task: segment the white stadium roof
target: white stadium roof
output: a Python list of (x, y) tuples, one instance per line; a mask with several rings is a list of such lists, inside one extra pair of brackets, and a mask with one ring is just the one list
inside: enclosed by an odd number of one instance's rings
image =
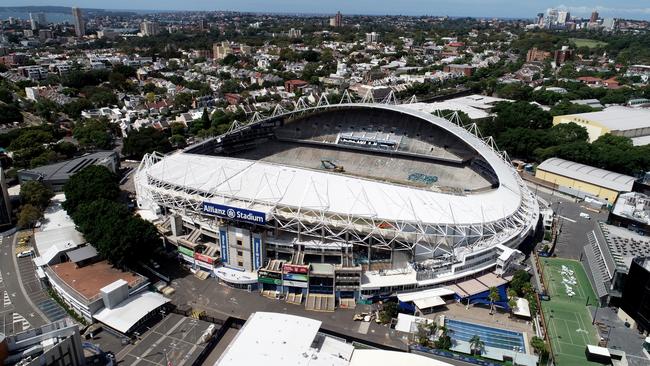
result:
[[(162, 183), (204, 192), (211, 197), (210, 202), (241, 207), (267, 212), (276, 208), (305, 209), (337, 214), (348, 217), (361, 217), (381, 220), (430, 224), (480, 224), (499, 221), (516, 213), (521, 207), (523, 193), (514, 169), (486, 144), (468, 131), (442, 118), (394, 105), (354, 104), (351, 106), (386, 109), (419, 117), (443, 128), (455, 135), (477, 151), (492, 166), (500, 183), (498, 188), (466, 195), (454, 195), (322, 171), (279, 165), (267, 162), (183, 153), (170, 155), (146, 168), (146, 175)], [(174, 195), (180, 196), (184, 194), (176, 189)]]
[(614, 190), (620, 192), (631, 191), (633, 183), (636, 179), (633, 177), (583, 164), (558, 158), (550, 158), (541, 163), (537, 169), (592, 184)]

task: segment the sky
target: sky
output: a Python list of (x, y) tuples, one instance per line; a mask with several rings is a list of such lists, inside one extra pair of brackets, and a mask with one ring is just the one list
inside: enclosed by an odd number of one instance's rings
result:
[(0, 0), (0, 6), (50, 5), (73, 6), (110, 9), (203, 10), (225, 10), (261, 12), (308, 13), (330, 14), (339, 10), (344, 14), (391, 14), (414, 15), (437, 15), (487, 17), (518, 17), (533, 18), (537, 13), (553, 7), (568, 9), (572, 15), (587, 16), (594, 10), (598, 10), (602, 17), (611, 17), (641, 19), (650, 19), (650, 0), (443, 0), (269, 0), (139, 0)]

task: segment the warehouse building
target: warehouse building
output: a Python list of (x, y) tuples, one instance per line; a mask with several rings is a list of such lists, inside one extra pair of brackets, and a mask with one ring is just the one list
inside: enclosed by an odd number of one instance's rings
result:
[(635, 146), (645, 145), (650, 144), (650, 110), (641, 108), (635, 108), (620, 106), (612, 106), (601, 111), (567, 115), (555, 116), (553, 120), (554, 125), (565, 123), (575, 123), (585, 128), (589, 135), (589, 141), (593, 142), (601, 136), (608, 133), (619, 136), (624, 136), (630, 138)]
[(582, 198), (588, 196), (597, 197), (605, 200), (610, 203), (614, 203), (619, 193), (631, 191), (635, 178), (633, 177), (578, 163), (558, 158), (550, 158), (541, 163), (536, 170), (535, 177), (557, 186), (557, 190), (570, 195)]

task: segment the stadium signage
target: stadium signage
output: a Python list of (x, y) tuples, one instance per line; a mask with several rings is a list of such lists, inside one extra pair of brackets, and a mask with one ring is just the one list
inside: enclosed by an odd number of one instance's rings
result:
[(196, 260), (204, 262), (208, 264), (214, 264), (214, 258), (211, 257), (200, 253), (194, 253), (194, 257)]
[(296, 265), (288, 264), (284, 264), (282, 268), (284, 273), (292, 273), (307, 274), (309, 271), (309, 267), (307, 266)]
[(266, 214), (262, 212), (245, 209), (218, 204), (207, 202), (203, 202), (202, 207), (202, 212), (208, 214), (230, 219), (234, 220), (247, 222), (255, 224), (260, 224), (262, 225), (266, 223)]
[(281, 274), (276, 272), (272, 272), (265, 270), (259, 270), (258, 273), (258, 278), (265, 278), (281, 280)]
[(285, 281), (289, 280), (290, 281), (297, 281), (306, 282), (308, 281), (308, 277), (307, 275), (295, 274), (285, 274), (283, 278), (284, 278)]

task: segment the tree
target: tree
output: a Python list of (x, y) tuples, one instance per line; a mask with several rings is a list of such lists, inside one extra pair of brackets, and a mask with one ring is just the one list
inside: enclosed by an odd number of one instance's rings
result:
[(96, 200), (83, 202), (78, 207), (73, 216), (76, 224), (88, 241), (92, 242), (101, 256), (118, 268), (126, 268), (134, 265), (148, 257), (150, 257), (156, 246), (160, 241), (157, 231), (152, 224), (130, 214), (125, 205), (101, 198)]
[(94, 149), (104, 149), (106, 150), (112, 148), (112, 137), (109, 131), (108, 121), (104, 119), (91, 119), (75, 124), (73, 131), (73, 135), (78, 141), (81, 146)]
[(42, 211), (36, 207), (30, 204), (26, 204), (22, 206), (18, 215), (17, 225), (22, 228), (32, 228), (36, 221), (40, 219), (42, 215)]
[(517, 293), (514, 289), (510, 288), (508, 291), (508, 305), (511, 310), (511, 312), (514, 312), (514, 310), (517, 306)]
[(192, 106), (193, 99), (191, 94), (187, 93), (180, 93), (175, 96), (174, 101), (174, 106), (177, 108), (184, 110), (189, 110)]
[(500, 296), (496, 287), (490, 287), (489, 290), (488, 300), (490, 301), (490, 305), (491, 309), (490, 308), (490, 313), (491, 315), (494, 311), (494, 304), (495, 302), (500, 300)]
[(485, 344), (484, 343), (480, 338), (478, 335), (473, 335), (469, 341), (472, 354), (476, 354), (480, 355), (484, 349)]
[(397, 316), (398, 311), (397, 310), (397, 304), (394, 302), (384, 302), (382, 308), (382, 309), (379, 314), (379, 318), (381, 322), (385, 324), (390, 323), (391, 319), (392, 319)]
[(518, 295), (523, 295), (522, 289), (525, 284), (530, 282), (529, 281), (530, 279), (530, 275), (527, 271), (523, 270), (517, 270), (514, 274), (512, 279), (510, 283), (510, 289), (515, 291)]
[(418, 342), (421, 346), (428, 347), (430, 344), (430, 339), (433, 332), (435, 332), (436, 327), (435, 323), (419, 323), (417, 326), (417, 334)]
[(45, 209), (48, 205), (51, 199), (54, 195), (52, 191), (42, 183), (38, 181), (28, 181), (21, 184), (20, 189), (20, 196), (21, 200), (24, 204), (28, 204), (33, 206), (41, 210)]
[(532, 336), (530, 340), (530, 344), (533, 349), (538, 355), (542, 356), (542, 358), (548, 355), (548, 348), (543, 338), (538, 337), (536, 336)]
[(83, 203), (103, 199), (112, 200), (117, 198), (119, 194), (119, 186), (117, 176), (106, 167), (98, 165), (91, 165), (72, 175), (63, 188), (67, 200), (63, 204), (64, 207), (72, 216), (79, 205)]
[(78, 150), (76, 145), (70, 142), (66, 141), (61, 141), (52, 147), (55, 152), (59, 154), (63, 155), (67, 158), (71, 158), (76, 154)]
[(147, 153), (157, 152), (164, 153), (171, 151), (172, 147), (170, 142), (163, 132), (151, 127), (145, 127), (138, 130), (130, 132), (123, 142), (122, 154), (127, 157), (139, 160)]
[(9, 89), (8, 89), (4, 87), (0, 88), (0, 101), (9, 104), (13, 103), (14, 99), (13, 92)]
[(0, 124), (4, 124), (16, 122), (23, 122), (23, 116), (18, 108), (14, 105), (0, 105)]

